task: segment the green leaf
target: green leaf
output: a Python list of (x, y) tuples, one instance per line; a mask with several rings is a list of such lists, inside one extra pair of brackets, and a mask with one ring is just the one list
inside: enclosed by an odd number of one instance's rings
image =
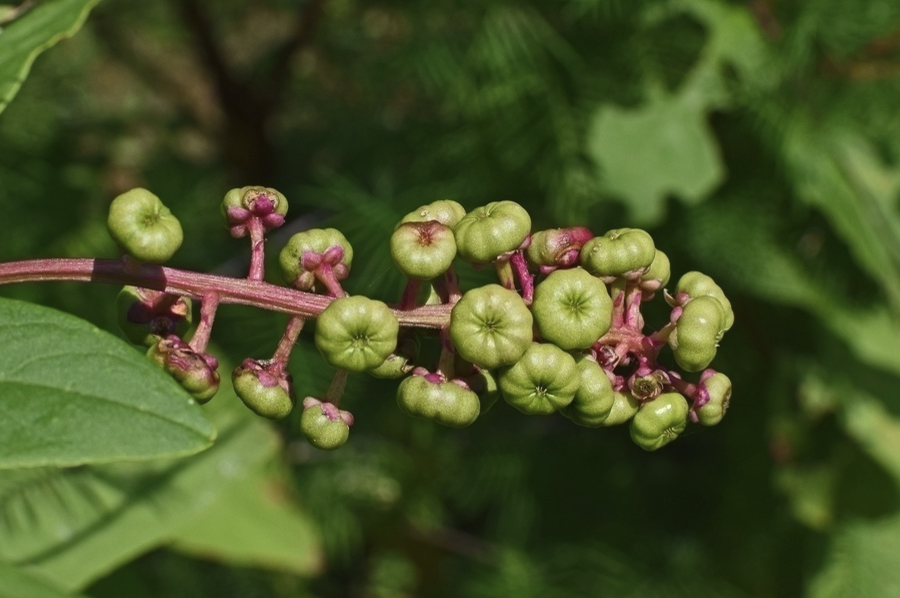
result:
[(842, 598), (846, 596), (865, 596), (869, 598), (892, 598), (900, 595), (900, 517), (895, 516), (888, 519), (880, 519), (876, 521), (857, 521), (849, 523), (833, 536), (828, 554), (828, 563), (814, 579), (806, 596), (810, 598)]
[(0, 598), (80, 598), (73, 594), (62, 592), (40, 580), (29, 575), (8, 564), (0, 562)]
[[(279, 439), (270, 426), (245, 409), (230, 391), (206, 406), (220, 430), (219, 438), (212, 449), (185, 459), (138, 463), (123, 463), (64, 470), (65, 475), (82, 476), (77, 489), (69, 490), (35, 480), (12, 496), (4, 496), (0, 485), (0, 524), (10, 521), (0, 528), (0, 557), (69, 590), (80, 589), (124, 563), (178, 535), (179, 530), (203, 517), (221, 498), (253, 480), (254, 472), (267, 463), (278, 450)], [(294, 548), (312, 552), (296, 559), (313, 561), (315, 553), (309, 536)], [(249, 526), (254, 520), (254, 513), (242, 513)], [(224, 526), (236, 525), (236, 520), (220, 522)]]
[(713, 135), (706, 123), (706, 107), (692, 100), (688, 95), (669, 96), (658, 91), (642, 108), (624, 109), (609, 105), (601, 107), (594, 116), (588, 138), (588, 152), (600, 166), (605, 187), (625, 199), (635, 218), (645, 224), (656, 223), (663, 217), (666, 195), (672, 193), (691, 203), (699, 202), (723, 180), (724, 170)]
[(202, 410), (178, 385), (133, 348), (111, 335), (73, 316), (34, 304), (5, 299), (0, 304), (0, 468), (74, 465), (178, 456), (195, 453), (210, 446), (217, 434)]
[(0, 112), (2, 112), (18, 91), (29, 72), (32, 64), (38, 55), (62, 39), (74, 35), (81, 27), (91, 9), (97, 4), (100, 0), (41, 0), (30, 10), (5, 27), (0, 35)]
[(284, 480), (258, 471), (248, 479), (232, 485), (196, 519), (178, 531), (173, 538), (172, 548), (190, 554), (236, 565), (280, 570), (297, 575), (310, 575), (320, 570), (323, 564), (318, 531), (309, 518), (292, 503)]

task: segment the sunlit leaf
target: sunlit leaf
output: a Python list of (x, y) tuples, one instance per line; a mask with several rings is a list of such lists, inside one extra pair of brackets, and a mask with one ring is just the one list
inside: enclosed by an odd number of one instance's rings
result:
[(29, 72), (32, 64), (38, 55), (61, 40), (74, 34), (79, 30), (91, 10), (100, 0), (43, 0), (35, 3), (34, 7), (11, 23), (5, 26), (0, 34), (0, 113), (5, 108), (18, 91)]
[(3, 299), (0, 303), (0, 460), (0, 468), (55, 465), (62, 466), (186, 455), (208, 448), (215, 437), (215, 429), (202, 410), (175, 382), (126, 343), (74, 316), (36, 305)]

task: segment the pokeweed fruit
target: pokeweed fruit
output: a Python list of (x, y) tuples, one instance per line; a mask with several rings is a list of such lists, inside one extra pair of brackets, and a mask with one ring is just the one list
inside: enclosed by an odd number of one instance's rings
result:
[(718, 300), (724, 311), (724, 330), (727, 331), (731, 328), (734, 322), (734, 314), (730, 303), (721, 287), (709, 276), (700, 272), (692, 271), (683, 275), (679, 280), (675, 288), (675, 293), (676, 297), (682, 293), (686, 295), (691, 299), (695, 299), (704, 296), (709, 296)]
[(451, 310), (450, 321), (450, 336), (454, 347), (461, 357), (470, 362), (489, 370), (517, 362), (529, 347), (533, 338), (533, 317), (523, 300), (517, 293), (495, 284), (489, 284), (466, 292)]
[(119, 293), (116, 300), (117, 324), (129, 341), (137, 345), (152, 346), (162, 338), (172, 335), (183, 337), (190, 328), (192, 317), (192, 303), (190, 298), (165, 293), (160, 291), (132, 286), (125, 286)]
[(596, 427), (605, 425), (615, 403), (615, 396), (610, 379), (606, 373), (596, 361), (584, 354), (575, 359), (580, 375), (580, 384), (572, 402), (561, 409), (560, 413), (578, 425), (589, 427)]
[(723, 335), (725, 317), (722, 304), (712, 296), (704, 295), (691, 300), (685, 305), (672, 333), (667, 341), (672, 348), (677, 364), (688, 372), (697, 372), (706, 368), (715, 357), (719, 340)]
[(570, 269), (554, 271), (536, 287), (531, 309), (538, 332), (543, 340), (556, 345), (565, 350), (585, 349), (591, 346), (610, 329), (613, 305), (605, 284), (580, 267)]
[(143, 188), (135, 188), (116, 197), (110, 205), (107, 222), (109, 233), (124, 252), (140, 261), (156, 264), (161, 264), (169, 260), (183, 243), (183, 231), (178, 220), (156, 195)]
[(648, 451), (656, 450), (669, 443), (684, 431), (687, 424), (689, 408), (686, 399), (680, 394), (676, 392), (662, 394), (653, 400), (645, 402), (631, 420), (630, 433), (632, 440), (641, 448)]
[(613, 404), (609, 414), (603, 422), (598, 424), (606, 427), (624, 424), (633, 418), (640, 408), (640, 403), (631, 393), (626, 390), (614, 391), (613, 396)]
[(415, 367), (414, 362), (418, 355), (420, 346), (418, 338), (407, 330), (401, 330), (398, 338), (397, 349), (387, 357), (382, 364), (375, 368), (367, 371), (372, 377), (383, 379), (398, 379), (404, 377)]
[(460, 204), (453, 200), (438, 200), (428, 204), (424, 205), (409, 213), (403, 217), (397, 227), (408, 222), (424, 222), (435, 221), (448, 227), (453, 229), (460, 220), (465, 216), (466, 212), (465, 208)]
[(481, 369), (465, 379), (470, 388), (477, 394), (481, 404), (480, 412), (483, 414), (487, 413), (500, 398), (501, 394), (495, 373), (489, 370), (484, 369)]
[(284, 418), (292, 411), (296, 401), (293, 392), (291, 376), (283, 371), (283, 364), (262, 360), (247, 359), (231, 372), (234, 391), (245, 405), (260, 416), (275, 420)]
[(170, 375), (200, 404), (208, 402), (217, 392), (220, 384), (220, 378), (217, 372), (218, 362), (213, 356), (196, 352), (185, 342), (175, 336), (171, 336), (160, 340), (147, 351), (146, 356)]
[(425, 222), (411, 222), (401, 223), (395, 230), (390, 239), (390, 250), (392, 259), (397, 266), (407, 277), (422, 280), (430, 280), (444, 273), (452, 264), (457, 252), (456, 243), (452, 229), (436, 220)]
[(646, 272), (640, 277), (640, 286), (645, 295), (649, 298), (657, 291), (665, 286), (669, 282), (671, 273), (669, 257), (658, 248), (654, 254), (654, 258)]
[(545, 415), (555, 412), (571, 403), (580, 385), (580, 372), (572, 356), (553, 344), (532, 343), (519, 360), (511, 366), (503, 368), (499, 371), (498, 382), (503, 397), (509, 404), (525, 414), (534, 415)]
[(397, 347), (399, 323), (389, 308), (382, 302), (362, 296), (348, 296), (335, 299), (321, 314), (317, 321), (314, 339), (316, 346), (326, 361), (334, 367), (352, 372), (362, 372), (378, 368)]
[(532, 233), (530, 243), (525, 252), (525, 256), (528, 262), (533, 268), (542, 270), (560, 267), (567, 268), (578, 264), (581, 247), (594, 236), (590, 230), (584, 227), (575, 227), (552, 229)]
[(353, 423), (354, 419), (351, 413), (340, 409), (331, 403), (321, 401), (312, 397), (306, 397), (303, 402), (303, 409), (300, 420), (300, 431), (309, 443), (322, 450), (334, 450), (344, 445), (349, 438), (349, 428)]
[(621, 228), (608, 231), (603, 236), (594, 238), (585, 243), (581, 251), (581, 265), (591, 274), (601, 277), (624, 277), (629, 279), (640, 278), (652, 264), (656, 251), (652, 237), (644, 230), (632, 228)]
[(397, 391), (397, 402), (402, 411), (412, 416), (432, 420), (445, 426), (459, 428), (471, 425), (479, 416), (481, 409), (481, 403), (476, 393), (452, 381), (447, 381), (433, 374), (427, 375), (414, 374), (402, 380)]
[(353, 248), (341, 232), (333, 228), (312, 229), (293, 235), (279, 254), (279, 261), (284, 281), (300, 290), (307, 291), (320, 291), (314, 271), (323, 264), (329, 266), (338, 281), (346, 279), (349, 274), (353, 257)]
[(723, 418), (729, 406), (732, 392), (732, 384), (729, 378), (723, 373), (715, 373), (700, 384), (706, 389), (708, 396), (708, 401), (704, 404), (695, 410), (698, 422), (703, 425), (710, 426), (718, 424)]
[(493, 262), (498, 256), (518, 249), (529, 235), (531, 227), (531, 219), (527, 211), (518, 204), (509, 200), (490, 203), (469, 212), (452, 228), (456, 239), (458, 255), (469, 263), (482, 264)]
[(233, 237), (238, 238), (248, 235), (251, 218), (259, 219), (264, 231), (281, 226), (284, 222), (288, 209), (288, 203), (284, 195), (275, 189), (261, 186), (247, 186), (232, 189), (227, 192), (221, 204), (221, 210), (223, 218)]

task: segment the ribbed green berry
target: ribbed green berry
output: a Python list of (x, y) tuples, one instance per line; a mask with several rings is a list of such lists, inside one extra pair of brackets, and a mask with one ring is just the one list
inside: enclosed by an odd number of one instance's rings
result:
[(304, 408), (300, 420), (300, 431), (310, 444), (322, 450), (334, 450), (344, 445), (349, 438), (349, 426), (348, 421), (352, 423), (352, 416), (347, 412), (339, 409), (330, 403), (325, 403), (309, 397), (303, 401)]
[(230, 224), (228, 213), (229, 209), (237, 208), (253, 212), (258, 198), (263, 197), (271, 203), (271, 212), (283, 216), (287, 214), (288, 208), (288, 202), (284, 195), (275, 189), (261, 186), (247, 186), (240, 188), (233, 188), (227, 192), (221, 204), (221, 211), (226, 223)]
[(385, 303), (362, 296), (348, 296), (335, 299), (320, 315), (317, 321), (314, 339), (317, 347), (327, 362), (334, 367), (353, 372), (362, 372), (374, 369), (381, 365), (396, 348), (399, 330), (399, 322)]
[[(280, 377), (268, 376), (259, 362), (252, 360), (247, 360), (232, 371), (232, 382), (235, 393), (248, 408), (258, 415), (273, 420), (282, 419), (291, 413), (295, 404), (295, 399), (289, 376), (285, 375)], [(267, 386), (264, 381), (269, 383)]]
[(340, 247), (344, 252), (339, 264), (334, 267), (335, 278), (342, 280), (349, 274), (353, 257), (353, 248), (341, 232), (333, 228), (325, 229), (312, 229), (298, 233), (292, 236), (279, 255), (279, 263), (281, 267), (282, 275), (285, 282), (301, 290), (308, 291), (314, 288), (316, 279), (311, 273), (303, 269), (301, 264), (304, 254), (323, 254), (332, 247)]
[(500, 369), (498, 379), (500, 390), (507, 403), (524, 413), (533, 415), (553, 413), (571, 403), (580, 385), (580, 372), (573, 357), (553, 344), (532, 343), (530, 347), (514, 365)]
[(602, 236), (594, 238), (585, 243), (581, 250), (581, 265), (591, 274), (602, 277), (635, 276), (640, 277), (652, 263), (656, 252), (655, 245), (651, 236), (644, 230), (632, 228), (622, 228), (609, 231)]
[(498, 256), (519, 248), (530, 233), (531, 219), (527, 211), (517, 203), (510, 201), (491, 202), (468, 213), (453, 228), (457, 246), (457, 252), (461, 258), (471, 263), (480, 264), (493, 262)]
[(670, 261), (665, 253), (658, 249), (655, 252), (654, 258), (646, 272), (641, 277), (640, 282), (641, 290), (652, 293), (664, 287), (669, 282), (671, 273), (670, 265)]
[(521, 297), (515, 292), (493, 283), (466, 292), (451, 310), (450, 325), (450, 337), (458, 354), (468, 361), (488, 370), (516, 363), (533, 341), (533, 317)]
[(724, 331), (724, 313), (720, 302), (712, 296), (705, 295), (690, 300), (685, 306), (668, 341), (673, 351), (676, 361), (680, 367), (689, 372), (696, 372), (705, 369), (715, 357), (718, 343)]
[(135, 188), (116, 197), (110, 204), (107, 222), (109, 233), (116, 242), (126, 253), (143, 262), (158, 264), (168, 261), (181, 245), (183, 240), (183, 231), (177, 219), (156, 195), (143, 188)]
[(452, 264), (456, 254), (456, 243), (452, 229), (436, 221), (408, 222), (397, 226), (390, 239), (391, 257), (397, 266), (407, 277), (422, 280), (430, 280), (446, 272)]
[(412, 416), (432, 420), (449, 427), (461, 428), (473, 424), (480, 414), (481, 404), (476, 393), (450, 381), (429, 381), (425, 376), (413, 375), (403, 380), (398, 388), (397, 399), (399, 407), (406, 413)]
[(621, 391), (614, 391), (613, 396), (613, 405), (607, 417), (600, 425), (607, 427), (623, 424), (629, 421), (639, 410), (640, 404), (629, 391), (625, 390)]
[(607, 425), (607, 421), (615, 403), (615, 395), (609, 378), (606, 373), (597, 362), (587, 356), (581, 355), (576, 360), (580, 375), (580, 384), (573, 400), (570, 404), (560, 410), (561, 414), (580, 426), (594, 427)]
[(732, 384), (729, 378), (723, 373), (715, 373), (702, 383), (706, 388), (709, 395), (709, 401), (696, 411), (699, 423), (703, 425), (710, 426), (718, 424), (723, 418), (729, 406), (732, 392)]
[(401, 221), (397, 226), (407, 222), (421, 222), (436, 221), (452, 229), (465, 216), (466, 212), (465, 208), (460, 204), (453, 200), (438, 200), (422, 206), (404, 216)]
[(689, 409), (688, 403), (682, 395), (676, 392), (662, 394), (656, 398), (643, 404), (640, 409), (631, 420), (630, 429), (630, 435), (635, 444), (648, 451), (656, 450), (669, 443), (682, 433), (686, 427)]
[(734, 314), (730, 303), (721, 287), (709, 276), (697, 271), (691, 271), (683, 275), (679, 280), (675, 288), (675, 294), (684, 293), (693, 299), (703, 296), (711, 296), (718, 300), (724, 311), (724, 330), (728, 330), (732, 327), (734, 320)]
[(609, 330), (611, 324), (612, 302), (604, 283), (580, 267), (554, 271), (536, 287), (531, 310), (538, 330), (543, 340), (555, 344), (564, 350), (587, 349)]
[(525, 252), (525, 257), (533, 268), (550, 267), (570, 267), (578, 263), (580, 248), (593, 237), (589, 229), (585, 227), (567, 227), (540, 231), (532, 233), (530, 243)]

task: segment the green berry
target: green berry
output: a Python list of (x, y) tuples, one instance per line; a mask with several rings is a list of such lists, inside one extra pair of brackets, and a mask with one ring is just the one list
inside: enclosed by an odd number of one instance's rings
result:
[(538, 330), (543, 340), (555, 344), (564, 350), (587, 349), (609, 330), (611, 324), (612, 302), (604, 283), (580, 267), (554, 271), (536, 287), (531, 310)]
[(602, 277), (613, 277), (640, 278), (652, 264), (656, 251), (652, 237), (644, 230), (631, 228), (609, 230), (603, 236), (593, 238), (583, 245), (581, 252), (581, 265), (591, 274)]
[(400, 224), (395, 230), (390, 239), (391, 256), (395, 264), (407, 277), (423, 280), (433, 279), (447, 271), (456, 256), (456, 244), (452, 229), (436, 221), (410, 222)]
[(715, 357), (719, 341), (724, 331), (724, 313), (720, 302), (712, 296), (704, 295), (691, 300), (685, 305), (673, 331), (667, 340), (673, 350), (676, 361), (680, 367), (689, 372), (696, 372), (705, 369)]
[(390, 354), (381, 365), (368, 371), (371, 376), (381, 379), (398, 379), (407, 375), (415, 366), (414, 362), (418, 355), (419, 349), (419, 342), (417, 336), (406, 331), (401, 331), (395, 352)]
[(411, 222), (421, 222), (436, 221), (452, 229), (465, 216), (466, 212), (465, 208), (460, 204), (453, 200), (438, 200), (428, 204), (424, 205), (409, 213), (403, 217), (398, 227), (404, 223)]
[(680, 293), (685, 293), (692, 299), (698, 298), (702, 296), (711, 296), (718, 300), (724, 311), (724, 330), (728, 330), (732, 327), (734, 320), (734, 316), (731, 304), (718, 284), (709, 276), (697, 271), (692, 271), (683, 275), (679, 280), (676, 286), (675, 291), (676, 295)]
[(165, 371), (183, 387), (198, 403), (203, 404), (207, 402), (217, 393), (220, 383), (220, 378), (217, 372), (218, 361), (210, 355), (195, 352), (189, 345), (176, 337), (172, 336), (160, 340), (148, 349), (146, 356), (154, 363)]
[(157, 196), (144, 188), (136, 188), (117, 196), (110, 205), (107, 223), (110, 235), (124, 251), (138, 260), (149, 263), (160, 264), (168, 261), (181, 245), (183, 240), (183, 232), (179, 221), (163, 204)]
[(300, 431), (310, 444), (322, 450), (334, 450), (344, 445), (349, 438), (349, 427), (353, 421), (353, 417), (349, 412), (340, 410), (331, 403), (325, 403), (308, 396), (303, 402), (304, 408), (300, 420)]
[(570, 267), (578, 263), (580, 250), (584, 243), (593, 237), (589, 229), (582, 227), (568, 227), (539, 231), (532, 234), (530, 243), (525, 252), (525, 257), (534, 269), (553, 267)]
[(381, 365), (396, 348), (399, 329), (399, 323), (389, 308), (384, 303), (361, 296), (348, 296), (335, 299), (320, 315), (317, 321), (314, 340), (317, 347), (327, 362), (334, 367), (353, 372), (361, 372), (374, 369)]
[(529, 347), (533, 338), (533, 317), (521, 297), (515, 292), (494, 283), (467, 291), (451, 310), (450, 325), (450, 337), (457, 352), (462, 358), (485, 369), (491, 369), (515, 363)]
[(255, 413), (263, 417), (274, 420), (282, 419), (291, 413), (295, 404), (295, 400), (291, 383), (290, 376), (278, 371), (272, 373), (271, 363), (248, 359), (232, 371), (232, 380), (234, 391), (244, 404)]
[(288, 208), (288, 202), (284, 195), (275, 189), (261, 186), (247, 186), (232, 189), (227, 192), (221, 204), (221, 210), (226, 223), (230, 224), (228, 212), (236, 208), (251, 212), (258, 211), (261, 200), (267, 202), (265, 212), (277, 214), (283, 216), (287, 214)]
[(696, 411), (699, 423), (706, 426), (710, 426), (718, 424), (724, 416), (729, 406), (732, 392), (732, 384), (729, 378), (723, 373), (715, 373), (704, 381), (702, 384), (706, 389), (709, 395), (709, 401)]
[(576, 360), (580, 375), (580, 384), (573, 400), (570, 404), (560, 410), (561, 414), (580, 426), (593, 427), (608, 425), (607, 421), (615, 403), (615, 395), (609, 378), (606, 373), (597, 362), (587, 356), (581, 355)]
[(449, 427), (461, 428), (472, 424), (478, 418), (481, 408), (481, 403), (476, 393), (450, 381), (429, 381), (428, 376), (412, 375), (403, 380), (398, 388), (397, 399), (399, 407), (408, 415), (432, 420)]
[(472, 375), (466, 378), (466, 381), (470, 387), (477, 395), (481, 404), (481, 414), (487, 413), (499, 399), (501, 395), (498, 382), (494, 372), (484, 369), (480, 369)]
[(316, 288), (316, 279), (310, 270), (305, 269), (301, 263), (304, 257), (316, 257), (320, 262), (328, 250), (334, 247), (340, 247), (343, 253), (339, 261), (332, 265), (336, 280), (344, 280), (349, 274), (353, 257), (353, 248), (341, 232), (334, 228), (312, 229), (293, 235), (279, 254), (279, 260), (283, 278), (285, 282), (307, 292)]
[(689, 409), (687, 401), (681, 394), (674, 392), (662, 394), (658, 397), (643, 404), (638, 412), (634, 416), (630, 425), (630, 435), (635, 444), (648, 451), (656, 450), (669, 443), (682, 433), (686, 427)]
[(516, 363), (499, 371), (498, 381), (501, 392), (507, 403), (526, 414), (536, 415), (553, 413), (571, 403), (580, 385), (580, 373), (573, 357), (553, 344), (533, 343)]
[(665, 286), (669, 281), (671, 273), (670, 262), (666, 254), (657, 248), (654, 258), (646, 272), (641, 276), (640, 283), (641, 289), (646, 293), (652, 294)]
[(466, 261), (477, 264), (492, 263), (500, 255), (518, 249), (530, 233), (531, 219), (527, 211), (518, 204), (511, 201), (491, 202), (468, 213), (456, 224), (453, 230), (456, 240), (458, 254)]
[(640, 404), (636, 398), (626, 390), (621, 391), (614, 391), (614, 397), (613, 405), (608, 416), (600, 425), (608, 427), (623, 424), (631, 419), (639, 410)]

